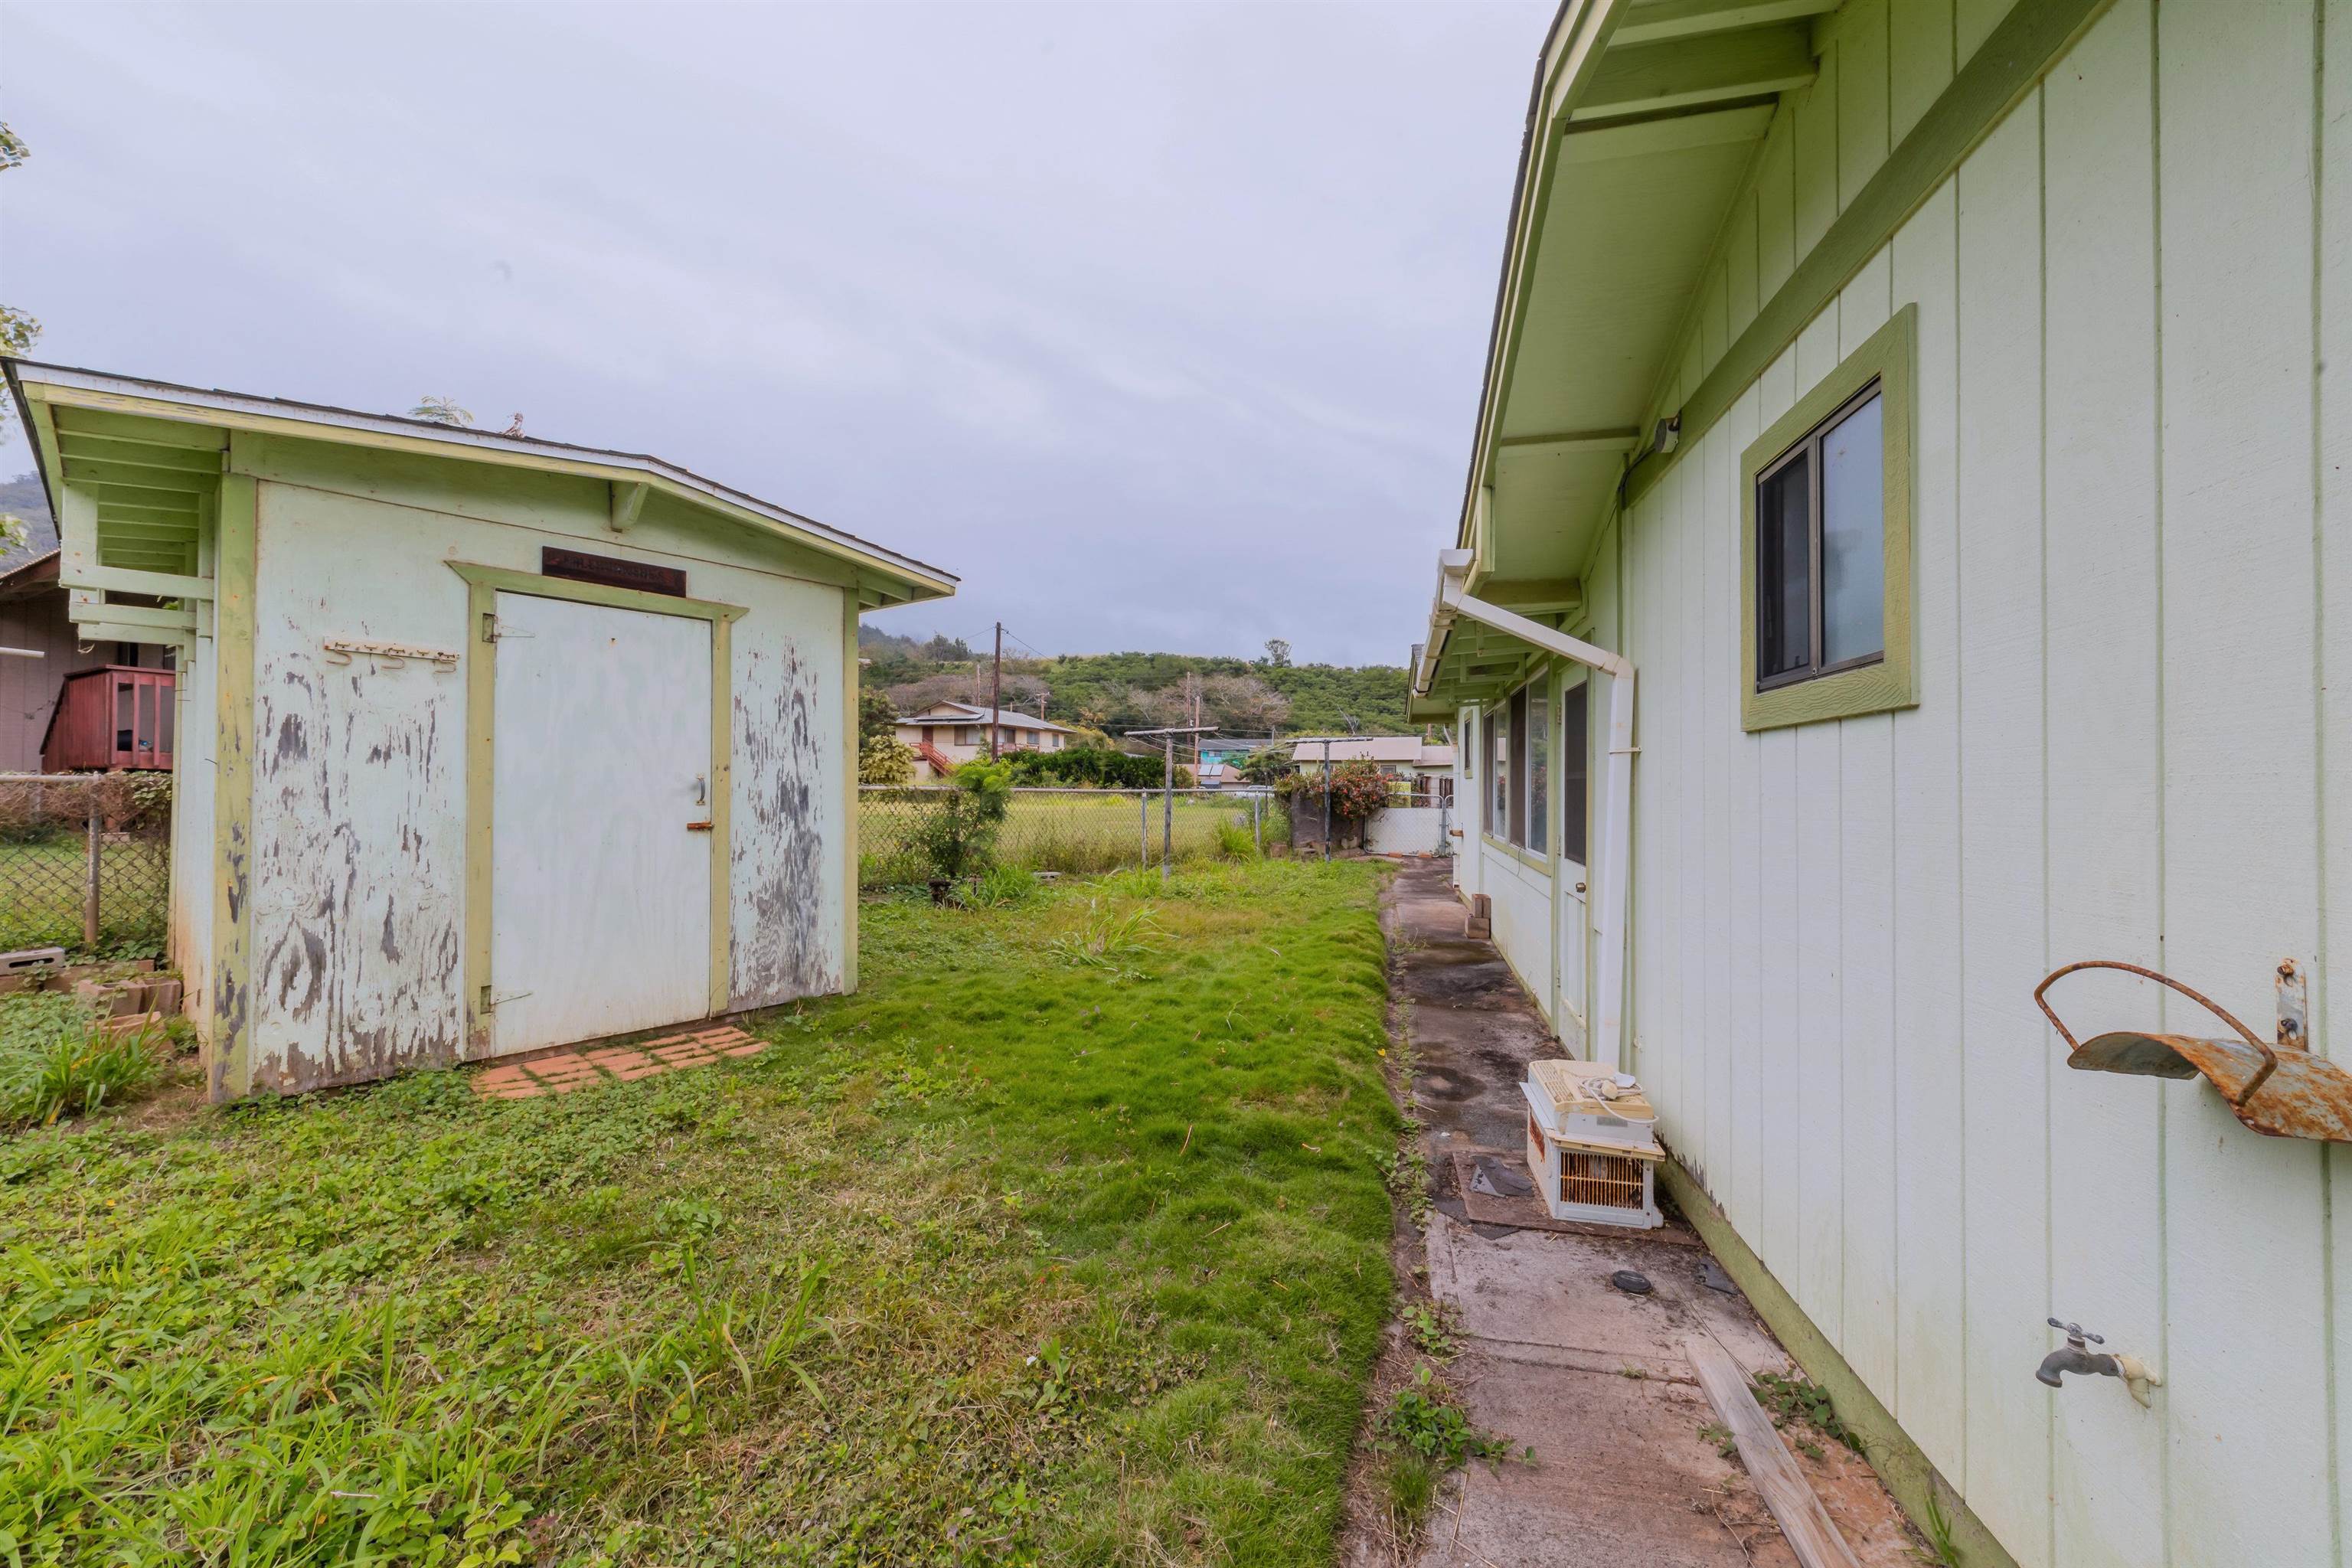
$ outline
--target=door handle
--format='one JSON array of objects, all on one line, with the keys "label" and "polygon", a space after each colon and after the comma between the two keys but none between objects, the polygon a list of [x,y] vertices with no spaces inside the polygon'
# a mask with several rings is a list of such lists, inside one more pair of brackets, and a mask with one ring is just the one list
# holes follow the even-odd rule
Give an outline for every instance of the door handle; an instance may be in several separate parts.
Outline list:
[{"label": "door handle", "polygon": [[696,792],[696,805],[703,805],[708,804],[708,781],[706,775],[698,775],[695,781]]},{"label": "door handle", "polygon": [[1587,892],[1587,883],[1580,880],[1574,884],[1574,891],[1578,894],[1583,894]]}]

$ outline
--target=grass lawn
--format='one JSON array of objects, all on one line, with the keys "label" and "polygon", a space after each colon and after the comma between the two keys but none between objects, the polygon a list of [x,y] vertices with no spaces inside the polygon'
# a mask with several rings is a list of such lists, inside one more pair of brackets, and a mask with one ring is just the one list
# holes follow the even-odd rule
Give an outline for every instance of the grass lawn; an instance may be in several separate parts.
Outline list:
[{"label": "grass lawn", "polygon": [[[1177,862],[1213,858],[1219,853],[1219,826],[1250,828],[1251,800],[1179,795],[1166,820],[1160,795],[1148,792],[1139,809],[1137,794],[1101,794],[1016,789],[998,837],[999,859],[1023,868],[1081,874],[1105,872],[1139,865],[1144,858],[1147,818],[1150,864],[1158,865],[1165,838]],[[931,802],[918,794],[877,792],[860,799],[861,887],[875,888],[919,882],[932,873],[913,835]],[[1281,831],[1269,822],[1269,837]],[[1263,807],[1272,816],[1274,802]]]},{"label": "grass lawn", "polygon": [[1276,863],[1189,869],[1163,897],[1153,876],[1064,886],[1030,906],[971,911],[909,900],[866,906],[861,994],[770,1022],[764,1056],[554,1099],[480,1102],[459,1074],[422,1074],[370,1089],[212,1112],[173,1096],[0,1142],[0,1557],[89,1561],[565,1563],[1324,1563],[1390,1289],[1388,1164],[1400,1125],[1381,1079],[1384,984],[1372,866]]}]

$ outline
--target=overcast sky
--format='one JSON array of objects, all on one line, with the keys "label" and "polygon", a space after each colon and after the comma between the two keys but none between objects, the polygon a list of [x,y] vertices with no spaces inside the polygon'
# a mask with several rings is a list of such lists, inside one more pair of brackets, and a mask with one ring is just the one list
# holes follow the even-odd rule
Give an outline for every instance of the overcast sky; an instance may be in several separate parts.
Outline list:
[{"label": "overcast sky", "polygon": [[[960,597],[869,617],[890,630],[984,637],[994,620],[1045,653],[1141,648],[1246,654],[1282,636],[1303,660],[1400,663],[1418,632],[1460,498],[1527,88],[1552,3],[562,5],[38,5],[0,6],[0,108],[34,156],[0,181],[0,298],[43,319],[39,358],[165,379],[396,413],[440,393],[498,429],[520,411],[530,434],[658,455],[960,574]],[[0,466],[30,467],[19,438]]]}]

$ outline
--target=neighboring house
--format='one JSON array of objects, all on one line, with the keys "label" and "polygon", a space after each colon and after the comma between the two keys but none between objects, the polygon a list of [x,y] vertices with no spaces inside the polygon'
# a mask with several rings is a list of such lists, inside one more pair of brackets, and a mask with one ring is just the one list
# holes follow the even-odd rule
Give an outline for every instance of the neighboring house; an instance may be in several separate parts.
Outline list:
[{"label": "neighboring house", "polygon": [[[941,701],[917,714],[896,719],[896,737],[917,752],[919,780],[942,775],[956,764],[990,755],[991,710],[985,706]],[[1017,750],[1058,751],[1069,746],[1072,730],[1007,708],[996,712],[999,754]]]},{"label": "neighboring house", "polygon": [[[170,650],[147,642],[86,641],[76,633],[68,615],[68,594],[59,582],[56,531],[34,475],[0,486],[0,510],[22,520],[28,538],[25,548],[0,553],[0,647],[39,655],[37,658],[0,654],[0,773],[42,772],[45,740],[55,745],[54,723],[68,675],[109,668],[167,669]],[[134,684],[145,687],[150,721],[145,735],[139,732],[137,695],[125,715],[130,745],[117,749],[110,743],[102,753],[85,748],[60,754],[59,767],[109,767],[115,757],[152,758],[159,731],[168,730],[168,714],[157,719],[152,688],[170,682],[151,678]]]},{"label": "neighboring house", "polygon": [[[2252,1130],[2210,1082],[2074,1070],[2034,991],[2060,965],[2093,958],[2144,963],[2213,997],[2263,1042],[2307,990],[2311,1049],[2352,1066],[2352,5],[2298,0],[1851,0],[1842,5],[1569,0],[1541,52],[1467,482],[1414,674],[1413,717],[1459,725],[1462,791],[1481,805],[1456,866],[1462,890],[1489,899],[1496,941],[1571,1049],[1638,1073],[1662,1112],[1670,1185],[1915,1514],[1937,1500],[1969,1564],[2352,1564],[2352,1147]],[[2050,998],[2074,1029],[2231,1033],[2189,1000],[2107,970],[2063,980]],[[2058,1316],[2161,1373],[2147,1409],[2108,1377],[2037,1382]],[[2246,1110],[2313,1108],[2326,1061],[2303,1058]]]},{"label": "neighboring house", "polygon": [[1302,773],[1319,773],[1328,762],[1333,768],[1349,762],[1371,762],[1385,777],[1409,786],[1415,804],[1449,804],[1454,795],[1455,748],[1450,744],[1433,743],[1415,736],[1317,737],[1292,737],[1282,742],[1290,747],[1293,764]]},{"label": "neighboring house", "polygon": [[[171,649],[149,643],[110,640],[85,641],[68,616],[68,593],[58,582],[59,556],[54,546],[42,554],[13,557],[0,571],[0,648],[25,650],[41,657],[0,656],[0,773],[43,772],[45,746],[49,752],[48,771],[150,765],[156,755],[168,756],[171,713],[156,710],[157,693],[171,690],[170,665]],[[62,694],[69,686],[86,698],[75,710],[98,706],[107,731],[103,747],[62,745],[57,728]],[[117,686],[133,693],[120,727],[113,722]],[[117,682],[93,673],[111,669],[152,672],[138,679]]]},{"label": "neighboring house", "polygon": [[70,616],[89,639],[150,637],[176,647],[185,696],[177,742],[169,951],[185,977],[212,1096],[299,1090],[685,1022],[852,988],[856,982],[856,632],[860,609],[950,595],[953,577],[648,457],[10,360],[5,372],[57,508]]}]

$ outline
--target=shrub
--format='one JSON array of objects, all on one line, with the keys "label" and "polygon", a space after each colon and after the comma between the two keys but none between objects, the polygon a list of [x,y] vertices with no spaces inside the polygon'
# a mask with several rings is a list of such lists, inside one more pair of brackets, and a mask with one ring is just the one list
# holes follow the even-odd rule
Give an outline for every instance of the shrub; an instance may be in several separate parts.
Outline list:
[{"label": "shrub", "polygon": [[1160,757],[1135,755],[1107,747],[1077,746],[1056,752],[1016,751],[1007,759],[1015,782],[1021,784],[1108,788],[1158,788],[1163,784],[1163,763]]},{"label": "shrub", "polygon": [[912,783],[916,755],[912,748],[887,734],[870,736],[862,743],[859,763],[859,781],[861,784],[904,785]]},{"label": "shrub", "polygon": [[993,863],[997,837],[1011,805],[1012,771],[1008,763],[974,761],[958,767],[950,777],[950,789],[937,796],[913,837],[913,843],[929,864],[933,877],[953,880],[982,872]]},{"label": "shrub", "polygon": [[1215,827],[1217,853],[1222,858],[1237,861],[1250,861],[1261,858],[1256,840],[1248,827],[1235,822],[1222,821]]}]

